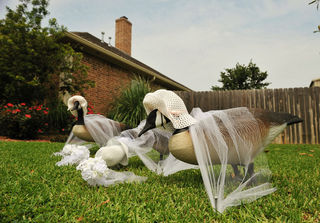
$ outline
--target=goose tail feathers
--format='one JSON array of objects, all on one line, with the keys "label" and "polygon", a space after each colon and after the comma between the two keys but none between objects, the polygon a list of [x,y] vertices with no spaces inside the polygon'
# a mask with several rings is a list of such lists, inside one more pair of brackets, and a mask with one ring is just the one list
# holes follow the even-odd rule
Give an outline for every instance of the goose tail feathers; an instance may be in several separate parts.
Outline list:
[{"label": "goose tail feathers", "polygon": [[303,119],[299,118],[301,117],[295,116],[293,115],[292,119],[290,119],[287,123],[288,126],[291,125],[298,123],[303,122]]}]

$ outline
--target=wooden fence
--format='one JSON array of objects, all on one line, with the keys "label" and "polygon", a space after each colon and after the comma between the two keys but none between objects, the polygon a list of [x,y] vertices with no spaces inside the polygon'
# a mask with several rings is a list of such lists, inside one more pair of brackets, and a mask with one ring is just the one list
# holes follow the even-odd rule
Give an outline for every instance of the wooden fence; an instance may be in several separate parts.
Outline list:
[{"label": "wooden fence", "polygon": [[222,91],[190,92],[180,91],[176,92],[184,101],[189,111],[191,111],[193,107],[199,107],[204,111],[226,109],[236,107],[262,108],[267,110],[279,112],[286,112],[297,115],[304,120],[304,122],[287,127],[285,131],[275,139],[274,143],[293,144],[320,144],[319,114],[320,108],[320,87],[314,87],[310,88],[300,88],[278,89],[245,90]]}]

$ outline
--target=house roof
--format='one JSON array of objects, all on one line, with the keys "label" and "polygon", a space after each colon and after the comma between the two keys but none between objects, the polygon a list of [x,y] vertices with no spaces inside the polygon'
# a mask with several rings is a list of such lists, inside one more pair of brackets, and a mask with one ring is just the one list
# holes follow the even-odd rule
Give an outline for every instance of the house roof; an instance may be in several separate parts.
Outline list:
[{"label": "house roof", "polygon": [[90,52],[99,57],[101,57],[121,66],[128,68],[135,71],[139,74],[143,73],[144,74],[156,82],[167,87],[171,90],[177,90],[192,91],[191,89],[173,80],[134,58],[118,49],[103,42],[98,38],[94,36],[87,32],[66,32],[66,37],[71,40],[77,43],[80,43],[84,51]]}]

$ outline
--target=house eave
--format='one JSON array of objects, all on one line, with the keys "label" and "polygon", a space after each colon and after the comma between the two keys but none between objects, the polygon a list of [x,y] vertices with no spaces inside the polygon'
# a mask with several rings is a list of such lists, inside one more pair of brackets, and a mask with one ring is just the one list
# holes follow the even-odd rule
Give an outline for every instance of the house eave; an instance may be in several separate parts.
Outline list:
[{"label": "house eave", "polygon": [[155,72],[146,68],[127,59],[120,56],[115,53],[108,50],[89,41],[73,33],[67,32],[66,33],[66,37],[67,37],[81,44],[102,54],[108,57],[113,61],[117,63],[120,63],[139,72],[141,72],[145,74],[151,76],[152,80],[156,79],[164,83],[169,86],[171,86],[178,89],[175,90],[192,91],[191,89],[174,81],[162,76]]}]

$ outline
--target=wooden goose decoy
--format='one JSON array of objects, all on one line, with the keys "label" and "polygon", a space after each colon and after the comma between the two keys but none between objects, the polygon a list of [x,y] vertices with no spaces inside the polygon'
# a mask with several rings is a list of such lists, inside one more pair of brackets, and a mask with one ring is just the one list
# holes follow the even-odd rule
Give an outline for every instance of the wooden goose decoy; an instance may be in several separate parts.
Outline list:
[{"label": "wooden goose decoy", "polygon": [[[219,129],[228,149],[228,157],[227,163],[232,165],[236,176],[240,174],[236,165],[248,165],[249,176],[253,174],[253,160],[270,142],[288,126],[303,121],[299,117],[286,113],[271,112],[259,109],[235,108],[214,112],[208,112],[207,119],[213,118]],[[146,124],[143,129],[139,134],[139,136],[151,129],[157,127],[165,128],[173,132],[173,134],[169,141],[169,151],[179,160],[192,164],[198,164],[194,149],[193,141],[190,135],[189,127],[202,120],[197,120],[189,114],[182,99],[172,91],[164,90],[163,89],[147,94],[144,99],[143,103],[148,114]],[[209,139],[207,134],[206,138],[211,160],[213,164],[221,164],[220,158],[215,149],[216,146]],[[233,120],[231,133],[223,119],[223,115]],[[240,143],[236,145],[232,133],[233,131],[239,139],[247,143]],[[204,135],[206,135],[206,130],[204,129]],[[206,122],[206,118],[201,121]],[[250,148],[246,147],[250,144]]]}]

